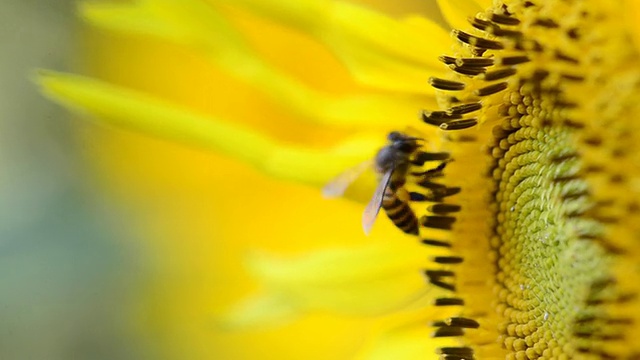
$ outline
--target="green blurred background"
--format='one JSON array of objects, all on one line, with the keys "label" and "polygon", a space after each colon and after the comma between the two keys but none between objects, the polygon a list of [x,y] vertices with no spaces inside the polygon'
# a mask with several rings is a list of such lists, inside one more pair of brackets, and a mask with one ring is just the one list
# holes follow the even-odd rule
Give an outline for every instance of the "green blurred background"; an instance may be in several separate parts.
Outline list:
[{"label": "green blurred background", "polygon": [[86,186],[87,172],[83,170],[71,129],[72,123],[65,111],[42,97],[27,77],[34,68],[71,69],[74,65],[72,59],[79,22],[75,17],[75,0],[3,0],[0,12],[0,95],[0,292],[0,359],[138,359],[149,355],[132,332],[127,317],[127,309],[144,271],[144,261],[139,252],[130,246],[128,227],[108,199],[103,198]]}]

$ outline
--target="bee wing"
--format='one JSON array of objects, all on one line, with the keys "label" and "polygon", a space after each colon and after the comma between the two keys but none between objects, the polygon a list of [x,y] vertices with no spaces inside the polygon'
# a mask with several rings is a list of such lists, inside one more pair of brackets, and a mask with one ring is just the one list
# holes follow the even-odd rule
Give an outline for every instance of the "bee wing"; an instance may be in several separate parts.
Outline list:
[{"label": "bee wing", "polygon": [[389,184],[394,170],[390,169],[389,171],[385,172],[381,180],[378,185],[374,194],[364,211],[362,219],[362,223],[365,234],[368,235],[372,228],[381,207],[385,192]]},{"label": "bee wing", "polygon": [[327,198],[334,198],[342,196],[348,187],[369,168],[372,164],[372,160],[367,160],[367,161],[346,170],[333,179],[323,187],[322,192],[323,196]]}]

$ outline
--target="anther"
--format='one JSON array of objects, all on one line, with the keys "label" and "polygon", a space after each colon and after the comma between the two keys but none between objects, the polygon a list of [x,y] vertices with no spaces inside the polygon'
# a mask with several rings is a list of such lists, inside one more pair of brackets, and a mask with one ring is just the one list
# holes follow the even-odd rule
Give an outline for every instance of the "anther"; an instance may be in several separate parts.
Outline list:
[{"label": "anther", "polygon": [[519,55],[517,56],[508,56],[499,58],[498,64],[506,66],[518,65],[519,64],[525,63],[530,61],[529,57],[525,55]]},{"label": "anther", "polygon": [[481,30],[485,30],[487,28],[495,25],[490,21],[478,18],[479,17],[468,17],[467,20],[471,25],[477,29]]},{"label": "anther", "polygon": [[499,14],[495,14],[495,13],[490,15],[490,20],[496,23],[504,25],[516,25],[520,24],[520,20],[516,18],[507,15]]},{"label": "anther", "polygon": [[425,273],[430,283],[443,289],[451,291],[455,291],[455,284],[448,282],[442,280],[443,277],[454,277],[454,271],[442,270],[426,270]]},{"label": "anther", "polygon": [[474,103],[470,103],[461,105],[454,106],[450,108],[446,111],[447,114],[451,116],[461,115],[465,114],[482,109],[482,103],[478,102]]},{"label": "anther", "polygon": [[464,305],[464,300],[460,298],[436,298],[433,304],[436,306],[459,306]]},{"label": "anther", "polygon": [[502,82],[500,83],[494,84],[478,89],[474,91],[474,94],[478,96],[486,96],[494,94],[504,90],[508,88],[508,83],[506,82]]},{"label": "anther", "polygon": [[476,76],[485,72],[486,72],[486,68],[476,67],[458,67],[453,65],[449,65],[450,69],[455,72],[463,75],[472,76]]},{"label": "anther", "polygon": [[451,243],[444,241],[437,240],[431,239],[422,239],[421,242],[426,245],[434,246],[439,247],[444,247],[449,248],[451,247]]},{"label": "anther", "polygon": [[479,30],[487,32],[489,34],[500,37],[517,37],[522,36],[521,32],[516,30],[512,30],[504,29],[493,22],[481,19],[477,18],[469,18],[468,20],[471,25],[475,28]]},{"label": "anther", "polygon": [[494,59],[486,57],[473,57],[469,58],[455,58],[455,65],[462,67],[488,67],[494,65]]},{"label": "anther", "polygon": [[449,56],[445,55],[442,55],[438,57],[439,61],[440,61],[447,65],[455,65],[456,63],[456,58],[454,57]]},{"label": "anther", "polygon": [[421,224],[426,227],[435,229],[450,230],[455,222],[457,218],[449,216],[423,216],[421,219]]},{"label": "anther", "polygon": [[424,122],[431,125],[438,126],[448,121],[462,118],[460,114],[451,115],[446,112],[442,111],[428,111],[424,110],[421,114],[421,117]]},{"label": "anther", "polygon": [[440,214],[445,214],[453,212],[457,212],[461,210],[461,206],[452,204],[448,204],[440,203],[438,204],[434,204],[430,206],[429,206],[427,210],[433,213]]},{"label": "anther", "polygon": [[437,89],[451,91],[457,91],[465,89],[465,84],[460,82],[431,77],[429,79],[429,84],[433,87]]},{"label": "anther", "polygon": [[430,199],[430,201],[438,202],[442,201],[442,198],[448,197],[457,194],[461,191],[461,187],[446,187],[448,188],[441,190],[436,191],[438,192],[434,192],[434,198]]},{"label": "anther", "polygon": [[556,59],[568,62],[572,64],[579,64],[580,62],[579,60],[564,53],[559,50],[556,50],[555,55],[555,57]]},{"label": "anther", "polygon": [[424,272],[427,277],[431,278],[452,277],[456,274],[452,271],[448,270],[425,270]]},{"label": "anther", "polygon": [[499,80],[516,74],[517,70],[514,68],[505,68],[503,69],[495,70],[493,71],[484,73],[480,78],[486,81],[490,81]]},{"label": "anther", "polygon": [[515,30],[504,29],[497,25],[483,20],[480,22],[475,22],[477,21],[472,22],[472,26],[489,34],[499,37],[511,37],[511,38],[524,36],[521,31]]},{"label": "anther", "polygon": [[584,81],[585,77],[581,75],[567,74],[561,74],[562,79],[570,81],[576,81],[574,82]]},{"label": "anther", "polygon": [[460,317],[452,317],[447,319],[443,322],[449,326],[451,326],[463,328],[479,328],[480,324],[476,321],[472,319]]},{"label": "anther", "polygon": [[473,360],[473,356],[469,357],[457,355],[441,355],[439,359],[440,360]]},{"label": "anther", "polygon": [[441,347],[436,350],[436,353],[440,355],[455,355],[464,356],[468,357],[473,356],[474,352],[472,348],[468,347]]},{"label": "anther", "polygon": [[504,49],[504,45],[498,41],[486,39],[472,35],[462,31],[458,30],[454,30],[453,33],[456,37],[456,38],[462,42],[481,49],[488,49],[499,50]]},{"label": "anther", "polygon": [[440,129],[445,130],[460,130],[469,128],[475,126],[478,122],[476,118],[461,120],[447,122],[439,125]]},{"label": "anther", "polygon": [[432,337],[448,337],[463,336],[464,332],[462,328],[445,326],[437,329],[432,335]]},{"label": "anther", "polygon": [[457,256],[436,256],[432,258],[432,261],[441,264],[459,264],[463,262],[465,260],[461,257]]},{"label": "anther", "polygon": [[548,18],[542,19],[544,18],[538,18],[531,24],[535,26],[540,26],[550,28],[558,28],[559,26],[560,25],[553,20]]}]

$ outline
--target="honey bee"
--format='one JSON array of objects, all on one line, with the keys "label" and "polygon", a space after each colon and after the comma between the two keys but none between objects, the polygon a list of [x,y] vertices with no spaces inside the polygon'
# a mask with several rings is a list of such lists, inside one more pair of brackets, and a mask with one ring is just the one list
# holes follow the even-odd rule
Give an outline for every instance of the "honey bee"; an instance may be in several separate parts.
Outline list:
[{"label": "honey bee", "polygon": [[[396,227],[408,234],[419,235],[419,225],[417,217],[409,205],[409,195],[404,186],[411,162],[411,156],[420,146],[421,139],[399,132],[395,131],[388,134],[387,139],[389,143],[378,151],[373,164],[379,177],[379,182],[371,200],[366,207],[363,214],[362,223],[365,234],[369,234],[381,207]],[[342,195],[349,185],[354,181],[367,169],[371,167],[371,161],[368,161],[341,174],[323,188],[323,194],[328,197],[336,197]]]}]

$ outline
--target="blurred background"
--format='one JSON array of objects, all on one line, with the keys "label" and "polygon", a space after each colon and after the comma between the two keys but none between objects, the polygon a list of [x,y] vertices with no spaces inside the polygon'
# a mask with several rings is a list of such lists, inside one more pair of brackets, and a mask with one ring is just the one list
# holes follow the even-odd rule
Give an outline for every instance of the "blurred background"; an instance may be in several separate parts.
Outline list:
[{"label": "blurred background", "polygon": [[146,351],[129,326],[127,312],[141,276],[144,259],[134,247],[131,235],[113,203],[87,186],[87,178],[71,128],[73,124],[65,110],[45,100],[28,77],[35,67],[68,70],[77,65],[77,43],[79,23],[75,16],[75,1],[65,0],[3,0],[0,15],[0,45],[3,54],[0,58],[0,304],[0,359],[139,359]]},{"label": "blurred background", "polygon": [[[257,288],[243,271],[241,257],[255,247],[275,252],[297,254],[333,245],[368,243],[360,228],[361,204],[323,201],[317,189],[275,181],[232,161],[213,154],[80,121],[60,107],[45,100],[28,77],[35,67],[87,74],[139,90],[208,113],[245,117],[265,113],[265,118],[250,117],[272,135],[299,140],[302,133],[321,142],[334,135],[325,130],[303,128],[255,91],[224,77],[193,52],[153,40],[108,33],[88,27],[75,16],[76,0],[3,0],[0,17],[0,179],[0,359],[223,359],[352,359],[376,328],[376,319],[346,319],[326,314],[315,314],[281,328],[241,333],[223,333],[213,325],[213,315]],[[329,91],[350,81],[336,60],[304,38],[269,27],[262,50],[283,49],[278,65],[288,66],[307,83]],[[392,14],[433,11],[433,1],[380,1],[365,1]],[[270,116],[284,123],[266,123]],[[315,71],[298,66],[309,63]],[[261,39],[262,30],[254,38]]]}]

